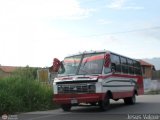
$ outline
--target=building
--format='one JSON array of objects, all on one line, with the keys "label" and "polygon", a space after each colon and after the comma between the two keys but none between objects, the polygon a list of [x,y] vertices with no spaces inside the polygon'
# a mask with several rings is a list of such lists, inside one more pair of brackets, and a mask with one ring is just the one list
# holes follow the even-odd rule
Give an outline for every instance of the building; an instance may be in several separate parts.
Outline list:
[{"label": "building", "polygon": [[11,75],[17,68],[18,67],[8,66],[0,66],[0,78],[2,78],[6,77],[11,76]]},{"label": "building", "polygon": [[143,77],[146,78],[152,78],[153,74],[152,74],[154,70],[155,72],[155,66],[143,60],[139,60],[140,64],[141,64],[142,68]]}]

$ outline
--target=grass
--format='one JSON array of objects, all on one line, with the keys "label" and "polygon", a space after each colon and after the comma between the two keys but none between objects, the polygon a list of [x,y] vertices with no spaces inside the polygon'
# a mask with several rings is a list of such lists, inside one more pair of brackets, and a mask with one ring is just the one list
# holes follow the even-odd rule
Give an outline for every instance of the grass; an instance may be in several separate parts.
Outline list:
[{"label": "grass", "polygon": [[27,68],[25,69],[21,69],[17,71],[10,77],[0,79],[0,114],[13,114],[19,112],[25,112],[34,111],[47,110],[55,108],[55,106],[52,101],[52,96],[53,94],[52,87],[48,85],[40,83],[37,80],[36,81],[34,76],[32,76],[32,71],[28,70],[31,68]]},{"label": "grass", "polygon": [[150,95],[160,94],[160,90],[151,90],[146,93],[144,94],[152,94]]}]

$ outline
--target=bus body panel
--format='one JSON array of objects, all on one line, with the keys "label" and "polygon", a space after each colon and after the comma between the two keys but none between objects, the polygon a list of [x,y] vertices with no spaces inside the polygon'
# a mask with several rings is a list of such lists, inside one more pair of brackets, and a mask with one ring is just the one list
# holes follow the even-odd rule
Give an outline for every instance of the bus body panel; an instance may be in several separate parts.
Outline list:
[{"label": "bus body panel", "polygon": [[[122,99],[127,97],[131,97],[134,93],[135,89],[137,91],[137,95],[141,95],[144,93],[143,86],[143,78],[140,76],[120,75],[122,74],[112,74],[114,75],[103,76],[99,76],[99,80],[100,78],[102,82],[98,82],[95,84],[100,84],[102,88],[98,92],[94,93],[70,93],[64,94],[66,93],[59,94],[55,94],[53,98],[53,101],[58,104],[71,104],[71,101],[75,99],[76,101],[77,99],[77,103],[89,103],[102,101],[107,91],[110,91],[112,94],[112,99]],[[95,88],[98,89],[100,88]],[[67,79],[66,77],[65,79]],[[78,82],[77,84],[79,84]]]},{"label": "bus body panel", "polygon": [[103,81],[103,90],[104,88],[103,92],[110,90],[110,91],[115,92],[128,92],[126,91],[130,92],[132,91],[133,93],[133,90],[137,90],[137,94],[140,95],[144,94],[143,79],[143,77],[141,76],[126,75],[122,74],[124,75],[120,74],[110,74],[112,75],[102,76],[98,77],[101,78]]}]

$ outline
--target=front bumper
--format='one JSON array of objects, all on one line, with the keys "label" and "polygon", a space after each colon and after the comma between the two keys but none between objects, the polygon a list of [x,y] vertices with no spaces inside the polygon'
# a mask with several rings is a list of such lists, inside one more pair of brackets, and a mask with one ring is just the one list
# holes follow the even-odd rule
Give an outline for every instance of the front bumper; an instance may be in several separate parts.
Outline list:
[{"label": "front bumper", "polygon": [[73,100],[77,102],[77,104],[82,103],[86,103],[97,102],[103,99],[104,95],[103,93],[92,93],[92,94],[90,93],[88,94],[57,94],[53,95],[53,99],[54,103],[59,104],[73,104],[72,101]]}]

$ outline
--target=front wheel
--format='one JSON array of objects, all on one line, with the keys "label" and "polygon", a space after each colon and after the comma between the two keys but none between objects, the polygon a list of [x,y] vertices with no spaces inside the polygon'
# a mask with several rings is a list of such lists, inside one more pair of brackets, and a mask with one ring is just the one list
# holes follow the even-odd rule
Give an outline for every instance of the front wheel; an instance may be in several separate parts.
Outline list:
[{"label": "front wheel", "polygon": [[61,108],[64,110],[62,111],[70,111],[71,109],[71,105],[69,104],[64,104],[62,106],[61,104]]},{"label": "front wheel", "polygon": [[92,106],[96,106],[97,103],[95,102],[91,102],[90,105]]},{"label": "front wheel", "polygon": [[108,95],[106,95],[103,100],[99,101],[99,105],[101,110],[104,111],[108,110],[110,105],[110,101]]},{"label": "front wheel", "polygon": [[128,105],[132,105],[136,103],[136,97],[134,93],[132,97],[130,97],[124,98],[124,103]]}]

